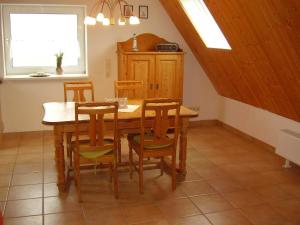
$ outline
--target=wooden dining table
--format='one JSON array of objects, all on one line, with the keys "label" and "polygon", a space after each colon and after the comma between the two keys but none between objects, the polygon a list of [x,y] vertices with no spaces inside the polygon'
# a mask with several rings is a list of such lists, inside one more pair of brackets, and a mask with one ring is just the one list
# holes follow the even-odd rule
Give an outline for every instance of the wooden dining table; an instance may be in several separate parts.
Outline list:
[{"label": "wooden dining table", "polygon": [[[75,132],[75,102],[48,102],[43,104],[44,112],[44,116],[42,122],[45,125],[53,126],[55,147],[55,159],[57,171],[57,183],[60,193],[66,190],[66,171],[64,140],[65,134]],[[188,127],[190,118],[198,116],[198,113],[183,106],[181,106],[180,113],[180,125],[179,148],[179,161],[177,164],[177,175],[184,179],[186,173],[187,140]],[[133,112],[118,112],[118,128],[120,134],[130,130],[136,130],[140,128],[141,108],[142,100],[131,100],[128,104],[140,106]],[[88,121],[87,118],[82,118],[82,123],[80,123],[80,129],[86,130]],[[108,117],[104,119],[108,127],[112,120],[113,119]],[[153,115],[148,115],[150,122]],[[170,118],[170,125],[172,124],[171,117]]]}]

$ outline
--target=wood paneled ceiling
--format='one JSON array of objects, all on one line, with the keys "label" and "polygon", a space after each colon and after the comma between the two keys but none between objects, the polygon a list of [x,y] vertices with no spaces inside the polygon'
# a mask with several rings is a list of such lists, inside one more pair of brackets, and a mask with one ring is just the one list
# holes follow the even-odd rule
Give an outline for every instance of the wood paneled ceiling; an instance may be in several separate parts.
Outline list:
[{"label": "wood paneled ceiling", "polygon": [[202,66],[216,89],[220,95],[246,103],[272,112],[300,122],[300,0],[204,0],[207,6],[214,17],[226,38],[232,47],[231,51],[212,49],[206,48],[181,6],[178,0],[159,0],[183,36],[199,62]]}]

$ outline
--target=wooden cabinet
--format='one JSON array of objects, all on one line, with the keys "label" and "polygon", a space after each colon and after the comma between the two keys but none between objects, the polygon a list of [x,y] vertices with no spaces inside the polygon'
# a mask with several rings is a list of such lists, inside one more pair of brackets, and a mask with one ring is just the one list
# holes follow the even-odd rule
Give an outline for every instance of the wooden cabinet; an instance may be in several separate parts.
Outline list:
[{"label": "wooden cabinet", "polygon": [[144,83],[144,96],[147,98],[182,98],[183,86],[183,62],[184,54],[181,50],[178,52],[154,52],[155,44],[161,42],[166,42],[165,40],[151,34],[144,34],[137,36],[139,51],[135,52],[131,51],[132,41],[131,39],[125,42],[118,42],[118,80],[142,80]]}]

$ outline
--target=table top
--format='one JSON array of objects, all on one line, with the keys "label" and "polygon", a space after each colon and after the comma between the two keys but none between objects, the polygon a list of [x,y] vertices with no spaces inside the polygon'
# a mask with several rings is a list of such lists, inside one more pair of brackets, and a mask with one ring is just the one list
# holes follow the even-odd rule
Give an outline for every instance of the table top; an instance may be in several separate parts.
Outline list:
[{"label": "table top", "polygon": [[[44,115],[42,123],[46,125],[52,125],[65,124],[74,123],[75,119],[75,102],[48,102],[43,104],[44,111]],[[125,120],[127,121],[139,119],[141,118],[141,106],[142,100],[130,100],[127,104],[140,105],[134,112],[118,112],[118,120]],[[180,117],[197,117],[198,113],[183,106],[181,106],[180,113]],[[114,116],[110,115],[106,115],[105,120],[112,120]],[[84,117],[78,118],[83,121],[88,120],[88,118],[83,116]],[[155,115],[150,113],[145,115],[151,118]],[[170,112],[170,116],[174,113]]]}]

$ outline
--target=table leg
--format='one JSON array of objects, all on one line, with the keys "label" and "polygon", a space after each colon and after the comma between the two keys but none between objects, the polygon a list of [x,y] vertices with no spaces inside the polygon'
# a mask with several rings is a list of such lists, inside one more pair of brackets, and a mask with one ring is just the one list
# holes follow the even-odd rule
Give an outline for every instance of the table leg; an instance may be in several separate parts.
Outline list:
[{"label": "table leg", "polygon": [[178,173],[184,176],[185,176],[187,172],[186,169],[187,150],[187,135],[189,120],[188,118],[182,118],[180,131],[179,148],[179,164]]},{"label": "table leg", "polygon": [[59,191],[61,192],[65,191],[65,186],[66,182],[65,177],[65,162],[64,155],[63,136],[64,136],[63,129],[61,126],[54,126],[54,130],[55,146],[55,156],[57,173],[57,183]]}]

